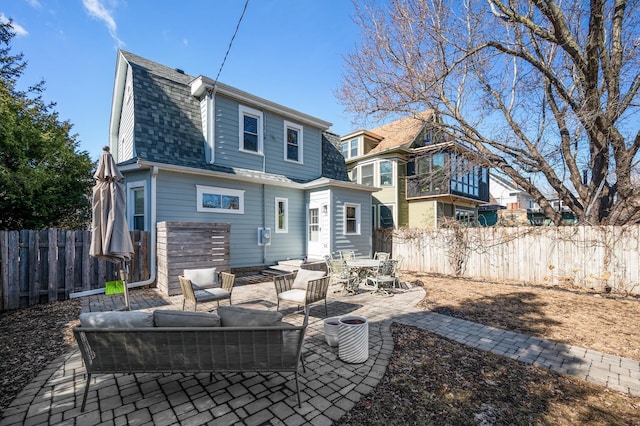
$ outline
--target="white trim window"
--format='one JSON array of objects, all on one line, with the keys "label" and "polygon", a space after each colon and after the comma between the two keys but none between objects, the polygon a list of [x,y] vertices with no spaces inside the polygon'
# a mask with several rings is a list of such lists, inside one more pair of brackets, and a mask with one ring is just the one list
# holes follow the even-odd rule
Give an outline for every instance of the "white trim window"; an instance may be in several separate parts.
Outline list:
[{"label": "white trim window", "polygon": [[146,228],[146,220],[145,220],[147,208],[146,193],[146,181],[143,180],[139,181],[135,181],[127,183],[127,205],[131,206],[128,210],[128,216],[127,218],[130,229],[144,231]]},{"label": "white trim window", "polygon": [[239,105],[239,150],[245,152],[263,155],[263,114],[261,111],[243,105]]},{"label": "white trim window", "polygon": [[284,157],[285,161],[297,162],[298,163],[303,163],[303,127],[295,123],[287,121],[284,121]]},{"label": "white trim window", "polygon": [[389,160],[381,160],[379,163],[379,186],[393,186],[393,162]]},{"label": "white trim window", "polygon": [[348,141],[342,143],[342,155],[343,155],[345,159],[353,158],[358,156],[359,142],[358,138],[355,138]]},{"label": "white trim window", "polygon": [[347,235],[351,234],[356,235],[360,235],[361,208],[360,204],[348,203],[344,203],[344,234]]},{"label": "white trim window", "polygon": [[375,172],[373,163],[371,163],[360,166],[360,180],[362,185],[374,186],[374,172]]},{"label": "white trim window", "polygon": [[200,212],[226,213],[233,214],[244,214],[244,190],[240,190],[225,188],[196,185],[197,195],[197,211]]},{"label": "white trim window", "polygon": [[275,229],[276,233],[288,233],[288,198],[275,197]]}]

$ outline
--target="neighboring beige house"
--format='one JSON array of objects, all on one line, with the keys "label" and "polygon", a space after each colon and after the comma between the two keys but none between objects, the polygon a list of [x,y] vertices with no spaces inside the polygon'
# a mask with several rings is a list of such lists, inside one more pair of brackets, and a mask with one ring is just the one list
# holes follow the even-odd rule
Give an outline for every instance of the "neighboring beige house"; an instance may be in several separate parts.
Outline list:
[{"label": "neighboring beige house", "polygon": [[471,163],[459,154],[467,150],[461,144],[451,141],[443,141],[433,130],[434,117],[431,111],[425,111],[417,115],[397,120],[370,130],[360,130],[341,137],[342,151],[352,182],[380,188],[379,192],[372,194],[372,228],[383,228],[411,227],[418,228],[435,228],[451,218],[468,223],[477,223],[477,206],[489,202],[489,183],[487,169]]}]

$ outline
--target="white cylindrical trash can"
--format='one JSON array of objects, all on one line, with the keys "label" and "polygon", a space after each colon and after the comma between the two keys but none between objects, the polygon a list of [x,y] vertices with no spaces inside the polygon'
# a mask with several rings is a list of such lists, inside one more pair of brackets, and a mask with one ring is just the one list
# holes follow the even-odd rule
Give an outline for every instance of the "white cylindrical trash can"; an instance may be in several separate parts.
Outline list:
[{"label": "white cylindrical trash can", "polygon": [[332,317],[324,320],[324,331],[325,339],[329,346],[333,347],[338,346],[339,340],[338,330],[339,328],[339,323],[340,317]]},{"label": "white cylindrical trash can", "polygon": [[343,361],[349,363],[364,363],[368,358],[368,323],[366,318],[358,316],[346,316],[340,318],[338,327],[339,339],[339,358]]}]

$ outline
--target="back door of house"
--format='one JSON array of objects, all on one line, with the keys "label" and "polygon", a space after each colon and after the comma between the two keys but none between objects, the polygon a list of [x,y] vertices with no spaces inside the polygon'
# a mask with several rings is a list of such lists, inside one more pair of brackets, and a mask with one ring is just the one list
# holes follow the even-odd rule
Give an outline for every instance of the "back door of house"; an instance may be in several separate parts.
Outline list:
[{"label": "back door of house", "polygon": [[307,257],[310,259],[321,259],[326,255],[330,253],[331,218],[330,217],[330,192],[328,190],[311,193],[307,217]]}]

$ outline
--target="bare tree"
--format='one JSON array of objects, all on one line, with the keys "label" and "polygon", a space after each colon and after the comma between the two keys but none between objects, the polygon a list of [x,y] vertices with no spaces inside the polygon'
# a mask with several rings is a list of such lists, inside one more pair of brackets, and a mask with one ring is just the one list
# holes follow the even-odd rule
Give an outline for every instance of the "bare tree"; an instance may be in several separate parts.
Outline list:
[{"label": "bare tree", "polygon": [[640,142],[640,108],[638,92],[640,84],[640,16],[638,0],[555,1],[551,0],[395,0],[382,10],[372,2],[364,6],[356,4],[355,22],[361,27],[362,40],[356,50],[345,58],[346,70],[339,96],[348,109],[361,117],[383,118],[433,109],[442,120],[437,123],[442,132],[474,148],[486,166],[499,169],[533,196],[548,217],[558,224],[562,221],[560,212],[555,211],[547,198],[552,192],[586,224],[623,224],[640,222],[640,188],[632,173],[637,173]]}]

